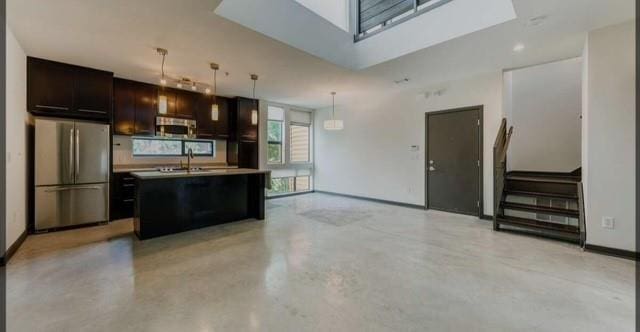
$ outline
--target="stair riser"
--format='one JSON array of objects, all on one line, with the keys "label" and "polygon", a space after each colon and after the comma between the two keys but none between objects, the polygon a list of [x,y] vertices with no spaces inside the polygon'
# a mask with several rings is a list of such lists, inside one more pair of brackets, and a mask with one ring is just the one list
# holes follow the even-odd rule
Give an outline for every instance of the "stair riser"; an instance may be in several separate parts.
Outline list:
[{"label": "stair riser", "polygon": [[506,190],[519,191],[535,192],[546,193],[550,193],[570,195],[576,195],[577,191],[577,185],[573,183],[556,183],[536,182],[516,180],[506,180]]}]

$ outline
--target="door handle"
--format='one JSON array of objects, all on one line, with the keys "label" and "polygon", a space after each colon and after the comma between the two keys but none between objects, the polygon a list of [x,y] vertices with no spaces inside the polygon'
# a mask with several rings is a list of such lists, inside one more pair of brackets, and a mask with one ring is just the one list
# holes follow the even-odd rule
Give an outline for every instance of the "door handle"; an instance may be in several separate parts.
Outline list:
[{"label": "door handle", "polygon": [[100,190],[101,188],[97,186],[86,186],[82,187],[63,187],[48,189],[44,191],[48,193],[65,191],[80,190]]},{"label": "door handle", "polygon": [[75,171],[76,177],[80,174],[80,131],[79,129],[76,129],[75,144],[77,145],[75,146],[76,152],[75,150],[76,167]]},{"label": "door handle", "polygon": [[106,114],[108,112],[104,111],[95,110],[87,109],[79,109],[76,111],[82,112],[89,113]]},{"label": "door handle", "polygon": [[70,129],[69,136],[69,178],[73,180],[75,183],[74,172],[74,129]]},{"label": "door handle", "polygon": [[432,171],[436,171],[436,168],[432,166],[429,166],[429,171],[434,172]]},{"label": "door handle", "polygon": [[35,105],[35,107],[44,109],[61,110],[67,111],[70,109],[67,107],[54,106],[44,105]]}]

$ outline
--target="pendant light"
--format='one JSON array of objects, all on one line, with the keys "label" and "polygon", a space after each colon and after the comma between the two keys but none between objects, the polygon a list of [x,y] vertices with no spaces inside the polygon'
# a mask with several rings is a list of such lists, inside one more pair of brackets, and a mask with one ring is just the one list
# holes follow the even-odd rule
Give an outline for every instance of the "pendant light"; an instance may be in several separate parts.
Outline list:
[{"label": "pendant light", "polygon": [[213,71],[214,71],[213,92],[213,102],[211,106],[211,120],[214,121],[218,121],[219,119],[219,106],[217,102],[216,92],[217,88],[217,72],[219,69],[219,65],[215,63],[211,63],[210,66]]},{"label": "pendant light", "polygon": [[251,79],[253,82],[253,97],[254,107],[251,112],[251,124],[253,125],[257,125],[258,123],[258,115],[257,104],[255,100],[256,98],[255,94],[256,88],[256,83],[258,79],[258,75],[252,74],[250,75]]},{"label": "pendant light", "polygon": [[344,129],[344,124],[343,120],[336,120],[335,117],[335,98],[336,92],[331,92],[332,98],[333,98],[332,109],[332,116],[331,120],[325,120],[324,123],[324,128],[325,130],[334,131],[338,131]]},{"label": "pendant light", "polygon": [[[158,114],[167,114],[168,102],[167,96],[164,93],[164,88],[162,88],[158,97]],[[164,69],[165,59],[168,53],[166,49],[161,48],[157,48],[157,52],[162,56],[161,77],[160,83],[162,86],[166,86],[167,82],[165,75]]]}]

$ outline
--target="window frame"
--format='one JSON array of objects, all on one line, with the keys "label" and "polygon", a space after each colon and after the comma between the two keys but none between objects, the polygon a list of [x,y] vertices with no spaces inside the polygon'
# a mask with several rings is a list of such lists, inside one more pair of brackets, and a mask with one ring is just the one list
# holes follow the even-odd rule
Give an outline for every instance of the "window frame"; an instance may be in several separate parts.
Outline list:
[{"label": "window frame", "polygon": [[[286,159],[285,152],[285,143],[284,139],[285,135],[285,129],[284,120],[269,120],[268,118],[267,123],[267,159],[266,161],[268,165],[281,165],[285,164]],[[280,127],[280,131],[281,141],[273,141],[269,140],[269,134],[268,132],[270,128],[269,124],[270,122],[278,123]],[[269,145],[279,145],[280,155],[280,161],[269,161]]]},{"label": "window frame", "polygon": [[[193,155],[199,157],[215,157],[216,153],[216,147],[215,140],[198,140],[188,139],[166,138],[142,137],[132,137],[131,150],[132,157],[136,158],[141,157],[153,157],[157,158],[170,157],[183,157],[187,155],[186,143],[192,142],[199,143],[207,143],[211,144],[211,154],[194,153]],[[133,149],[135,140],[156,141],[161,141],[180,142],[180,152],[176,154],[136,154]]]}]

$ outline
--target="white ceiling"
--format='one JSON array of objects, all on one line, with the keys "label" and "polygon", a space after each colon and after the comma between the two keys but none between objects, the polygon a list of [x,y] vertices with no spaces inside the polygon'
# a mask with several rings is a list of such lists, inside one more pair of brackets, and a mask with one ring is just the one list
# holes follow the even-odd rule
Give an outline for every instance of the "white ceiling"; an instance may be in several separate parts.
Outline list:
[{"label": "white ceiling", "polygon": [[[230,76],[219,75],[219,91],[224,95],[251,95],[250,72],[259,74],[258,97],[279,102],[314,108],[324,107],[331,104],[330,91],[338,91],[340,100],[359,99],[391,89],[416,88],[471,76],[482,73],[580,56],[587,31],[597,28],[633,19],[635,11],[634,0],[513,0],[518,19],[455,39],[360,71],[344,69],[217,16],[214,11],[221,0],[55,0],[7,0],[8,24],[28,55],[113,71],[116,76],[157,83],[161,60],[153,49],[160,47],[168,48],[167,72],[173,76],[186,76],[199,81],[211,82],[212,76],[207,63],[214,61],[220,64],[222,71],[230,71]],[[549,16],[543,25],[527,26],[528,19],[541,15]],[[513,46],[519,42],[525,43],[526,49],[520,53],[513,53]],[[409,84],[397,86],[392,81],[406,77],[412,78]]]},{"label": "white ceiling", "polygon": [[516,17],[511,0],[458,0],[446,2],[442,5],[386,30],[354,43],[354,36],[348,32],[337,28],[312,10],[292,0],[272,0],[266,1],[244,0],[224,0],[216,10],[216,14],[247,27],[255,31],[338,65],[355,70],[361,70],[441,43],[515,19]]}]

